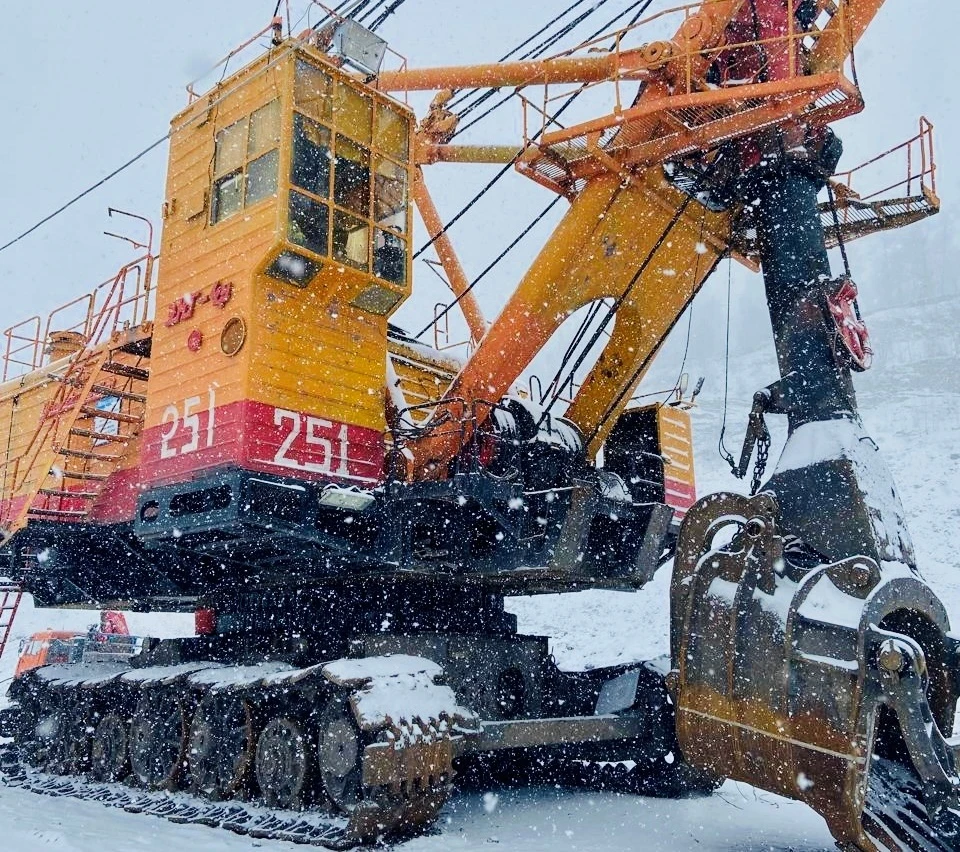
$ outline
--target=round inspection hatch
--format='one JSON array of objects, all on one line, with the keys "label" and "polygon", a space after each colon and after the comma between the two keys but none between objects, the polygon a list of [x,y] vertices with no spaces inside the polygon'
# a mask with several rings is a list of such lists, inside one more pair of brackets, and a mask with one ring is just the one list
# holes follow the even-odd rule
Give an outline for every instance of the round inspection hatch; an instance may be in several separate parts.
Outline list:
[{"label": "round inspection hatch", "polygon": [[235,355],[242,347],[245,341],[246,335],[246,326],[244,320],[238,316],[234,316],[227,320],[221,333],[220,343],[222,352],[229,356]]}]

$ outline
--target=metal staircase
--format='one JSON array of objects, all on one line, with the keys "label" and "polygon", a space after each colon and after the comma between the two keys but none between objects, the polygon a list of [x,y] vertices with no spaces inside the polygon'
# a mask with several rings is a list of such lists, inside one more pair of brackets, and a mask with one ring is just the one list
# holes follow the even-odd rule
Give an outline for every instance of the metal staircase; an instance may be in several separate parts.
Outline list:
[{"label": "metal staircase", "polygon": [[141,365],[141,357],[126,351],[129,347],[108,345],[95,350],[84,350],[77,354],[62,376],[57,377],[58,387],[46,406],[26,451],[14,463],[10,504],[2,524],[2,544],[24,527],[29,520],[82,521],[87,517],[110,476],[117,468],[130,442],[143,426],[148,370]]}]

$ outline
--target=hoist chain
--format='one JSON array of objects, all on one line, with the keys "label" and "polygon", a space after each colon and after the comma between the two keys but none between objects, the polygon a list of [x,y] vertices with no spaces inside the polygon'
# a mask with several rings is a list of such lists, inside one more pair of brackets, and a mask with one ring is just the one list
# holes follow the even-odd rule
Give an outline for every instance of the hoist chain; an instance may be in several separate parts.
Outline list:
[{"label": "hoist chain", "polygon": [[756,447],[757,456],[752,475],[750,495],[755,495],[758,493],[763,475],[765,471],[768,459],[771,440],[769,433],[764,433],[758,437]]}]

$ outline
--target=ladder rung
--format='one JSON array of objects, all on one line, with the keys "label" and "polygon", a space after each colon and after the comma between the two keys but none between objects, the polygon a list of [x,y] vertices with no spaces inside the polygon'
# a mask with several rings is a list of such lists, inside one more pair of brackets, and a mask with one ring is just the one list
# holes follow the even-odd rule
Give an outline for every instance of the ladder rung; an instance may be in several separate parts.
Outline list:
[{"label": "ladder rung", "polygon": [[107,462],[115,462],[123,458],[119,455],[102,454],[86,450],[80,450],[71,448],[61,447],[57,451],[60,455]]},{"label": "ladder rung", "polygon": [[100,410],[90,406],[83,406],[80,411],[86,416],[114,420],[125,423],[134,423],[138,424],[142,422],[142,418],[138,416],[119,412]]},{"label": "ladder rung", "polygon": [[142,403],[146,401],[146,395],[117,389],[104,385],[98,385],[96,384],[91,387],[91,392],[101,394],[106,397],[111,397],[129,400]]},{"label": "ladder rung", "polygon": [[108,478],[108,474],[94,473],[79,471],[62,471],[62,477],[67,478],[89,481],[104,481]]},{"label": "ladder rung", "polygon": [[40,488],[39,493],[43,495],[62,498],[93,499],[98,496],[98,492],[80,491],[71,491],[60,489],[50,489]]},{"label": "ladder rung", "polygon": [[112,374],[141,381],[146,381],[149,376],[149,371],[143,368],[127,365],[119,362],[109,361],[102,365],[102,370]]},{"label": "ladder rung", "polygon": [[32,508],[28,511],[28,515],[36,515],[50,517],[86,517],[87,512],[80,510],[57,510],[37,508]]},{"label": "ladder rung", "polygon": [[76,427],[70,430],[70,434],[79,437],[94,439],[98,441],[124,443],[129,442],[129,436],[95,431]]}]

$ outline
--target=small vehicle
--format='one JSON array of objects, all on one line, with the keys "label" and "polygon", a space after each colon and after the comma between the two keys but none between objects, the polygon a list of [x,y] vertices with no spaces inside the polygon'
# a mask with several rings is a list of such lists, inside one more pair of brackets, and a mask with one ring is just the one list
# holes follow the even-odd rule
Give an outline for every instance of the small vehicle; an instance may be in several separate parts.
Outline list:
[{"label": "small vehicle", "polygon": [[126,661],[140,649],[141,641],[139,637],[130,636],[125,617],[118,611],[101,611],[100,624],[91,626],[87,632],[56,630],[46,630],[35,633],[21,642],[14,680],[33,669],[43,666],[64,663]]}]

